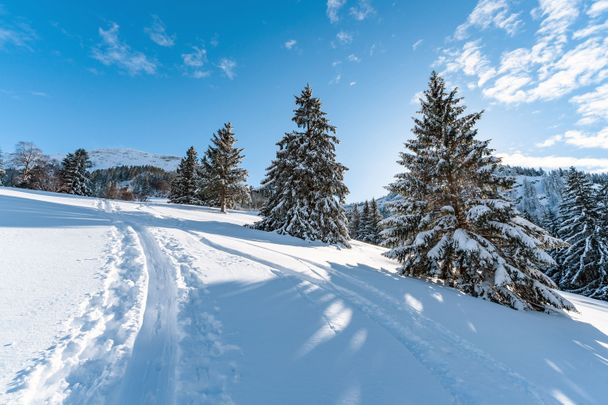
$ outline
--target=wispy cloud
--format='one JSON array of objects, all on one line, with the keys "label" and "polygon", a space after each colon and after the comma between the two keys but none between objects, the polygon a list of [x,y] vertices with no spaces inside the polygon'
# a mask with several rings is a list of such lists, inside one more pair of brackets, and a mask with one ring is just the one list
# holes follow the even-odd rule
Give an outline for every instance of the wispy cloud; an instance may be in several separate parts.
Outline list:
[{"label": "wispy cloud", "polygon": [[563,135],[559,134],[550,137],[541,142],[536,144],[537,147],[541,148],[545,148],[550,147],[554,145],[563,139]]},{"label": "wispy cloud", "polygon": [[577,111],[582,117],[578,123],[582,125],[587,125],[602,121],[608,121],[608,82],[592,91],[571,98],[571,102],[577,105]]},{"label": "wispy cloud", "polygon": [[29,92],[32,96],[41,97],[49,97],[49,96],[46,92],[38,91],[31,91]]},{"label": "wispy cloud", "polygon": [[341,31],[336,34],[336,36],[337,40],[342,44],[349,44],[352,42],[353,38],[352,34],[349,33],[345,31]]},{"label": "wispy cloud", "polygon": [[102,41],[92,50],[92,57],[107,66],[115,65],[126,72],[131,75],[136,75],[142,73],[151,74],[155,74],[157,70],[157,62],[152,59],[147,57],[144,53],[132,50],[129,45],[119,39],[119,25],[113,22],[107,30],[100,27],[98,31]]},{"label": "wispy cloud", "polygon": [[327,0],[327,10],[326,12],[329,19],[331,23],[335,23],[340,20],[339,19],[339,12],[341,8],[345,5],[346,1],[347,0]]},{"label": "wispy cloud", "polygon": [[598,17],[603,13],[608,11],[608,0],[596,0],[587,10],[587,14],[591,17],[593,18]]},{"label": "wispy cloud", "polygon": [[470,28],[475,27],[484,30],[492,27],[504,30],[504,31],[513,36],[522,25],[522,21],[519,17],[519,14],[511,12],[507,0],[480,0],[474,9],[468,17],[466,22],[458,26],[454,35],[454,39],[462,40],[468,37]]},{"label": "wispy cloud", "polygon": [[231,80],[236,76],[235,70],[237,66],[237,62],[232,59],[228,58],[222,58],[219,63],[218,66],[223,72],[226,77]]},{"label": "wispy cloud", "polygon": [[174,46],[175,42],[175,35],[173,34],[171,35],[167,33],[165,25],[161,19],[157,16],[153,14],[152,19],[153,19],[151,27],[146,27],[144,31],[148,34],[149,38],[155,43],[160,46],[166,47],[170,47]]},{"label": "wispy cloud", "polygon": [[286,41],[283,46],[287,49],[290,50],[296,46],[297,45],[297,41],[294,39],[290,39]]},{"label": "wispy cloud", "polygon": [[348,61],[351,62],[357,63],[361,61],[361,60],[358,56],[354,54],[349,54],[347,58]]},{"label": "wispy cloud", "polygon": [[14,26],[0,26],[0,50],[9,46],[28,48],[30,50],[30,45],[37,37],[35,31],[27,24],[21,23]]},{"label": "wispy cloud", "polygon": [[362,21],[366,19],[375,13],[375,10],[371,4],[369,0],[359,0],[357,5],[350,8],[349,10],[350,14],[355,20]]},{"label": "wispy cloud", "polygon": [[210,76],[210,71],[203,69],[207,62],[207,52],[204,48],[193,46],[191,52],[187,53],[183,53],[181,56],[185,69],[185,75],[198,79]]},{"label": "wispy cloud", "polygon": [[422,39],[420,39],[416,41],[412,44],[412,48],[415,52],[417,50],[419,46],[423,43],[424,40]]}]

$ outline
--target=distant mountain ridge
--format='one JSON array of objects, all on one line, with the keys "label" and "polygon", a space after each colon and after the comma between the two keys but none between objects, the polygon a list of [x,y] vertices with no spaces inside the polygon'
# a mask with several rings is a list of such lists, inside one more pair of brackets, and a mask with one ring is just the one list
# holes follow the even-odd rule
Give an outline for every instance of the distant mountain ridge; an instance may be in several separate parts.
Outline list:
[{"label": "distant mountain ridge", "polygon": [[[92,170],[101,169],[106,169],[119,166],[154,166],[169,171],[175,171],[181,159],[177,156],[158,154],[147,152],[129,148],[103,148],[88,151],[92,164]],[[55,155],[51,157],[61,162],[65,155]]]}]

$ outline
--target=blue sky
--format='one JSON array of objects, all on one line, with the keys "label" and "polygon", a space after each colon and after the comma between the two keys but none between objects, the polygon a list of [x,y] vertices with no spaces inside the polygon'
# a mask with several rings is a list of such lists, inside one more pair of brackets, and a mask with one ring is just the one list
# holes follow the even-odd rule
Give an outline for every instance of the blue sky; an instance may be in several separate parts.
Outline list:
[{"label": "blue sky", "polygon": [[458,86],[470,110],[486,109],[480,125],[480,138],[492,138],[492,145],[507,163],[550,168],[573,165],[592,171],[608,171],[608,0],[580,0],[382,1],[377,0],[281,1],[80,2],[24,1],[0,2],[0,148],[9,153],[18,140],[32,140],[50,155],[82,148],[128,147],[153,152],[182,155],[190,144],[203,151],[212,133],[226,121],[233,122],[240,145],[246,149],[246,164],[252,184],[258,184],[275,152],[275,142],[292,127],[293,97],[309,82],[339,132],[339,159],[350,168],[346,179],[352,201],[381,196],[398,168],[395,162],[412,125],[416,96],[424,88],[432,68],[444,74],[450,86]]}]

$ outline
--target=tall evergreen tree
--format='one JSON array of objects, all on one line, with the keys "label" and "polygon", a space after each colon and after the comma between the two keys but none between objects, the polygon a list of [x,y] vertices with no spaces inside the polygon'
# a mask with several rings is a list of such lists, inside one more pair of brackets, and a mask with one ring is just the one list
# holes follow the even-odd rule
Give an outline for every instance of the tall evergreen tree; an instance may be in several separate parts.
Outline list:
[{"label": "tall evergreen tree", "polygon": [[381,236],[382,227],[381,223],[383,219],[383,217],[378,208],[375,198],[373,198],[369,204],[369,217],[367,226],[368,228],[367,234],[368,236],[368,242],[374,244],[380,244],[382,241],[382,234]]},{"label": "tall evergreen tree", "polygon": [[361,216],[358,233],[356,238],[361,241],[368,242],[370,237],[369,233],[371,230],[371,214],[369,201],[365,200],[362,211]]},{"label": "tall evergreen tree", "polygon": [[203,201],[212,205],[221,207],[221,212],[226,212],[226,208],[232,208],[236,202],[246,201],[249,195],[246,183],[247,171],[240,166],[244,157],[242,153],[243,149],[235,147],[236,140],[231,123],[227,123],[213,135],[212,144],[206,152],[201,164],[200,177],[200,191]]},{"label": "tall evergreen tree", "polygon": [[561,207],[562,225],[559,231],[560,237],[570,245],[558,253],[559,272],[556,276],[559,286],[565,290],[600,299],[608,300],[608,248],[605,227],[592,184],[587,175],[571,168],[568,174]]},{"label": "tall evergreen tree", "polygon": [[171,184],[171,188],[169,196],[169,202],[181,204],[198,204],[200,201],[197,195],[197,153],[192,145],[187,151],[186,157],[183,157],[178,167],[176,175]]},{"label": "tall evergreen tree", "polygon": [[320,241],[348,246],[348,227],[343,205],[348,190],[342,181],[346,167],[336,161],[335,146],[339,141],[335,134],[335,127],[330,124],[321,108],[321,101],[312,95],[312,89],[307,85],[300,95],[296,97],[296,107],[293,119],[299,130],[286,133],[278,143],[279,148],[276,158],[268,169],[263,185],[271,194],[269,200],[261,210],[262,220],[254,225],[259,229],[292,235],[300,238]]},{"label": "tall evergreen tree", "polygon": [[475,126],[482,113],[466,114],[456,89],[446,92],[444,80],[433,71],[428,87],[421,100],[420,116],[414,119],[413,139],[407,141],[399,163],[407,170],[396,175],[396,181],[389,186],[391,191],[400,195],[400,199],[393,203],[391,217],[384,221],[386,242],[391,249],[387,255],[400,261],[402,274],[440,282],[458,289],[469,295],[481,297],[517,309],[548,310],[565,308],[574,309],[570,303],[553,290],[555,284],[541,271],[554,260],[543,250],[555,242],[545,231],[517,215],[512,203],[505,196],[513,181],[498,174],[499,159],[493,156],[487,141],[478,141]]},{"label": "tall evergreen tree", "polygon": [[3,180],[6,173],[5,171],[3,154],[1,148],[0,151],[0,186],[4,185],[3,184]]},{"label": "tall evergreen tree", "polygon": [[67,154],[62,163],[62,167],[60,173],[60,191],[66,193],[87,196],[92,195],[89,169],[91,168],[92,164],[86,150],[81,148],[72,153]]},{"label": "tall evergreen tree", "polygon": [[521,185],[522,190],[520,200],[518,204],[519,211],[523,214],[525,218],[536,224],[540,224],[541,220],[539,214],[541,211],[541,206],[538,194],[534,182],[526,178],[524,178]]},{"label": "tall evergreen tree", "polygon": [[361,214],[358,208],[357,204],[354,204],[349,216],[349,234],[350,238],[354,239],[358,239],[359,229],[360,231],[361,218]]}]

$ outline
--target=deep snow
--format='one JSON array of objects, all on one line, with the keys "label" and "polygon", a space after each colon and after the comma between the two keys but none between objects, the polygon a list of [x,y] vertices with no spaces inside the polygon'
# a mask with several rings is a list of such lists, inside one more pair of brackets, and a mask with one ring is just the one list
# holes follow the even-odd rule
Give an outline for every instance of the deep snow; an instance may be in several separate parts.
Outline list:
[{"label": "deep snow", "polygon": [[560,315],[519,312],[442,287],[395,275],[396,264],[382,256],[383,249],[354,241],[352,249],[342,249],[242,227],[256,220],[255,216],[241,211],[223,215],[213,209],[159,203],[130,203],[0,188],[0,403],[241,403],[245,404],[378,403],[605,403],[608,377],[608,304],[566,293],[580,312]]}]

